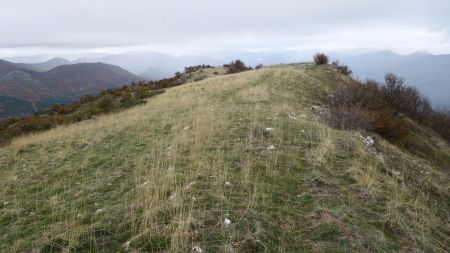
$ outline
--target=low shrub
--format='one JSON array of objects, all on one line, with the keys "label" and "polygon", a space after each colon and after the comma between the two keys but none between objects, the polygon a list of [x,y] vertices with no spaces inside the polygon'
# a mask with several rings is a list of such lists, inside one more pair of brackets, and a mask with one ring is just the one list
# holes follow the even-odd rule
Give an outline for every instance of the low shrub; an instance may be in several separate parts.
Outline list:
[{"label": "low shrub", "polygon": [[352,71],[350,70],[349,66],[345,64],[341,64],[338,60],[336,60],[332,62],[332,65],[341,73],[345,75],[351,75]]},{"label": "low shrub", "polygon": [[[213,68],[214,67],[210,65],[206,65],[203,64],[201,65],[187,67],[185,67],[184,73],[185,73],[188,74],[194,72],[198,70],[207,69]],[[177,72],[175,73],[175,77],[178,77],[183,74],[183,73]]]},{"label": "low shrub", "polygon": [[432,128],[434,130],[450,143],[450,111],[438,110],[433,109],[428,99],[422,96],[416,88],[407,86],[403,78],[393,73],[387,73],[385,76],[385,85],[381,86],[380,90],[380,94],[395,110],[408,116],[425,126]]},{"label": "low shrub", "polygon": [[329,58],[326,54],[322,53],[318,52],[320,53],[316,53],[313,57],[314,61],[316,65],[324,65],[329,63]]},{"label": "low shrub", "polygon": [[33,116],[25,119],[20,122],[20,127],[21,131],[28,133],[50,129],[52,126],[52,122],[46,117],[37,116]]},{"label": "low shrub", "polygon": [[351,130],[365,130],[377,133],[377,134],[394,143],[402,141],[408,135],[408,129],[406,123],[399,117],[386,111],[370,111],[356,106],[351,107],[341,107],[333,108],[330,112],[329,119],[334,126],[339,128]]},{"label": "low shrub", "polygon": [[339,128],[353,130],[364,129],[368,130],[373,128],[374,123],[372,118],[369,112],[359,107],[353,106],[338,106],[340,107],[335,107],[330,110],[329,120],[334,126]]},{"label": "low shrub", "polygon": [[95,102],[96,107],[97,107],[103,112],[107,112],[111,111],[114,107],[114,100],[112,96],[108,95],[105,95],[103,96]]},{"label": "low shrub", "polygon": [[330,101],[331,107],[329,119],[331,123],[337,127],[351,130],[362,129],[376,133],[392,142],[399,142],[407,136],[408,130],[406,122],[400,117],[384,99],[378,84],[372,82],[360,83],[355,81],[354,83],[338,87],[333,94]]},{"label": "low shrub", "polygon": [[416,88],[407,86],[404,79],[392,73],[385,74],[385,84],[379,84],[377,81],[369,80],[363,83],[356,81],[352,83],[338,87],[331,96],[330,103],[332,107],[331,112],[330,121],[338,127],[353,129],[354,128],[360,128],[373,131],[390,140],[396,142],[407,136],[408,131],[407,126],[401,114],[405,115],[413,119],[417,122],[436,131],[442,137],[450,143],[450,110],[434,110],[427,98],[423,97]]},{"label": "low shrub", "polygon": [[388,140],[392,142],[399,142],[403,140],[407,136],[409,131],[407,125],[403,119],[397,115],[390,113],[386,111],[376,111],[371,113],[373,121],[372,131],[377,133]]},{"label": "low shrub", "polygon": [[230,74],[237,73],[245,71],[250,70],[250,68],[246,66],[244,62],[238,59],[234,61],[233,61],[229,64],[225,65],[228,69],[227,73]]}]

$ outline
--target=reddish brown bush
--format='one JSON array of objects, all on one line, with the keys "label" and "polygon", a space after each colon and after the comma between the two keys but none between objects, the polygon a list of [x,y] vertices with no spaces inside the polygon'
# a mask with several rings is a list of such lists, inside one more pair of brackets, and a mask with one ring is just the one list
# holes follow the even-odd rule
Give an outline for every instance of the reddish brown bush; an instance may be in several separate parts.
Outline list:
[{"label": "reddish brown bush", "polygon": [[399,117],[384,111],[369,111],[359,107],[353,106],[355,107],[338,107],[332,109],[329,118],[332,124],[339,128],[353,130],[362,129],[376,133],[392,142],[398,142],[404,139],[408,133],[408,129],[406,123]]},{"label": "reddish brown bush", "polygon": [[371,82],[365,83],[354,82],[354,83],[338,87],[331,98],[331,110],[329,119],[336,127],[347,129],[362,129],[374,132],[393,142],[398,142],[405,138],[408,133],[408,129],[406,124],[402,118],[398,116],[388,103],[384,100],[379,86],[375,83]]},{"label": "reddish brown bush", "polygon": [[385,138],[393,142],[398,142],[405,138],[408,134],[408,128],[406,124],[403,119],[399,117],[383,111],[372,112],[373,124],[373,131],[379,134]]},{"label": "reddish brown bush", "polygon": [[417,89],[406,85],[404,79],[392,73],[387,73],[385,77],[385,85],[378,84],[376,81],[367,81],[363,83],[355,81],[351,84],[344,85],[336,89],[330,102],[332,106],[332,110],[336,110],[336,116],[330,120],[338,122],[336,124],[346,128],[352,128],[354,125],[367,129],[367,126],[362,125],[357,119],[362,118],[361,113],[356,112],[353,107],[359,108],[372,113],[373,125],[370,130],[376,132],[390,140],[398,140],[405,136],[407,131],[406,127],[400,114],[405,115],[415,120],[422,125],[432,128],[446,140],[450,142],[450,112],[434,110],[427,98],[421,96]]},{"label": "reddish brown bush", "polygon": [[316,53],[313,57],[314,61],[316,65],[324,65],[329,63],[329,58],[326,54],[322,53],[318,52],[320,53]]},{"label": "reddish brown bush", "polygon": [[20,128],[22,132],[27,133],[38,131],[46,130],[51,128],[53,124],[49,121],[48,117],[34,116],[26,118],[19,123]]},{"label": "reddish brown bush", "polygon": [[60,125],[66,123],[66,120],[64,116],[62,115],[51,115],[50,114],[49,119],[53,126],[54,125]]}]

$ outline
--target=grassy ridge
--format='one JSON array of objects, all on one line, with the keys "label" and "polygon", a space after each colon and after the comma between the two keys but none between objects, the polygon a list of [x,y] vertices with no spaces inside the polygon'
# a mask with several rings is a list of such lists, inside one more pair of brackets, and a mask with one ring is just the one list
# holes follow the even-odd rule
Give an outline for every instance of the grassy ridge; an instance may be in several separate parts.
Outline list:
[{"label": "grassy ridge", "polygon": [[[75,125],[62,126],[40,134],[15,139],[9,148],[0,149],[1,174],[0,183],[0,252],[44,251],[53,252],[65,250],[88,252],[130,251],[135,252],[189,252],[196,246],[206,252],[369,252],[426,251],[445,252],[450,250],[448,216],[450,193],[448,176],[435,169],[429,161],[405,153],[377,137],[373,148],[362,144],[360,133],[335,130],[320,121],[320,116],[310,109],[312,104],[324,102],[328,94],[340,83],[351,81],[330,67],[303,64],[278,66],[232,75],[215,77],[170,89],[142,105],[116,114],[104,116]],[[273,133],[266,135],[255,134],[255,126],[274,128]],[[441,150],[449,150],[444,141]],[[228,225],[224,223],[225,218],[232,222]]]},{"label": "grassy ridge", "polygon": [[175,76],[155,81],[134,83],[113,89],[104,90],[98,96],[86,95],[81,97],[78,101],[61,105],[57,103],[46,109],[32,115],[21,117],[11,117],[4,119],[0,119],[0,146],[8,145],[11,140],[19,136],[48,130],[59,125],[71,124],[90,119],[103,114],[118,112],[137,105],[145,103],[149,98],[164,92],[164,89],[185,84],[189,82],[198,81],[213,76],[226,74],[226,68],[214,68],[208,65],[197,65],[199,66],[186,67],[183,73],[178,72]]}]

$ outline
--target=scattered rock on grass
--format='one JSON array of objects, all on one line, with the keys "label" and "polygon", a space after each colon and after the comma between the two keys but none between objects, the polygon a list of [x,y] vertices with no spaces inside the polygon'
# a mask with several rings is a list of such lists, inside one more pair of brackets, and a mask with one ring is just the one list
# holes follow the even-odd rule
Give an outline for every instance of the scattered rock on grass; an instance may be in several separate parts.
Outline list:
[{"label": "scattered rock on grass", "polygon": [[384,156],[380,153],[378,153],[377,152],[376,157],[380,162],[385,162]]},{"label": "scattered rock on grass", "polygon": [[288,113],[288,118],[290,119],[297,120],[298,119],[295,115],[294,113]]},{"label": "scattered rock on grass", "polygon": [[128,251],[130,247],[131,241],[127,241],[127,242],[123,244],[123,246],[126,252],[127,251]]},{"label": "scattered rock on grass", "polygon": [[194,182],[190,182],[186,187],[185,185],[185,190],[187,190],[191,188],[192,186],[196,184],[195,180]]},{"label": "scattered rock on grass", "polygon": [[317,105],[313,105],[311,108],[316,111],[320,112],[324,110],[323,109],[321,106]]},{"label": "scattered rock on grass", "polygon": [[258,122],[254,125],[252,130],[252,134],[254,138],[269,138],[272,136],[273,128],[269,128],[267,127],[263,124]]},{"label": "scattered rock on grass", "polygon": [[363,140],[363,143],[368,146],[370,146],[374,144],[374,141],[371,136],[363,137],[362,135],[360,136]]},{"label": "scattered rock on grass", "polygon": [[199,246],[195,246],[192,248],[192,252],[199,253],[203,252],[201,248]]}]

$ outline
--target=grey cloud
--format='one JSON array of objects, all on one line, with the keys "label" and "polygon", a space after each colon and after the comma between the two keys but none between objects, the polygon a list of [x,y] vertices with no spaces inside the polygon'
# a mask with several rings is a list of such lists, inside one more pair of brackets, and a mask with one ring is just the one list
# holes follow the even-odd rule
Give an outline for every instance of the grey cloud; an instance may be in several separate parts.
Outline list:
[{"label": "grey cloud", "polygon": [[[38,1],[18,0],[2,0],[0,12],[0,48],[41,47],[64,48],[97,48],[165,44],[189,48],[222,47],[291,47],[301,45],[356,46],[365,44],[396,47],[402,47],[401,35],[408,40],[418,39],[417,49],[443,48],[449,41],[448,29],[450,26],[450,2],[443,0],[413,0],[409,1],[391,0],[364,1],[356,0],[324,0],[320,1],[286,0],[231,0],[227,1],[207,0],[172,0],[164,1],[142,0],[42,0]],[[358,38],[358,35],[367,37],[367,30],[377,32],[368,38]],[[349,34],[348,38],[342,34]],[[381,38],[375,36],[386,36]]]}]

